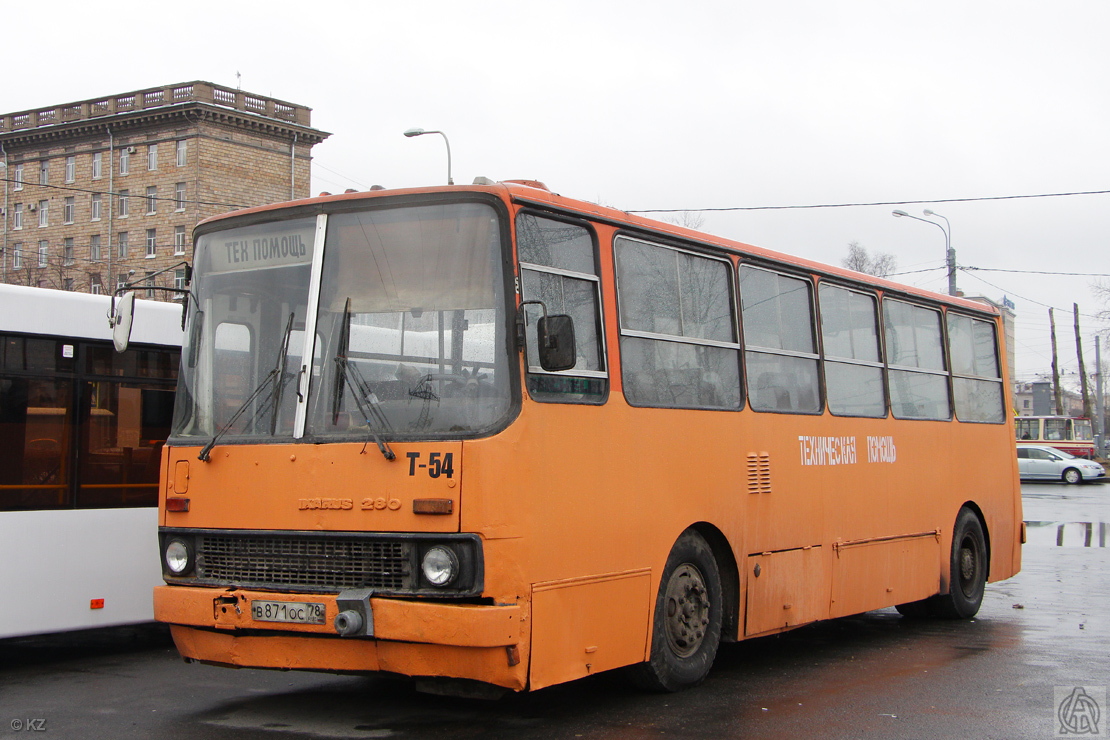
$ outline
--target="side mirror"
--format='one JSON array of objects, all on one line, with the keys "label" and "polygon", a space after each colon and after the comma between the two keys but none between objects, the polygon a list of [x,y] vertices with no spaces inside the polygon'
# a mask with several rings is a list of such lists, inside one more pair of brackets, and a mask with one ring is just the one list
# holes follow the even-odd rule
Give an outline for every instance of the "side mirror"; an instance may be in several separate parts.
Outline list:
[{"label": "side mirror", "polygon": [[538,342],[541,368],[550,372],[570,370],[577,364],[577,358],[573,319],[567,315],[551,315],[542,317],[538,320]]},{"label": "side mirror", "polygon": [[127,349],[133,323],[135,294],[131,291],[122,296],[115,309],[115,313],[111,318],[113,333],[113,343],[116,351],[122,353]]}]

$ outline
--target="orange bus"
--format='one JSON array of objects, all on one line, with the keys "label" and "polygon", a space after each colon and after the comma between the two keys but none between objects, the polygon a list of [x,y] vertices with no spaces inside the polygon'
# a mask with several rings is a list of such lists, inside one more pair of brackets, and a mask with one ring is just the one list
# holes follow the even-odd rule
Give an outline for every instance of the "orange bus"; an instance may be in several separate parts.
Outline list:
[{"label": "orange bus", "polygon": [[721,642],[766,635],[825,619],[896,605],[905,613],[966,619],[978,612],[986,584],[1019,571],[1022,517],[997,313],[987,307],[684,229],[554,194],[539,183],[480,181],[473,185],[351,193],[245,210],[208,220],[196,229],[193,285],[172,430],[163,459],[160,534],[164,585],[155,589],[155,610],[186,659],[231,666],[406,675],[427,691],[530,690],[621,667],[650,689],[679,690],[704,680]]}]

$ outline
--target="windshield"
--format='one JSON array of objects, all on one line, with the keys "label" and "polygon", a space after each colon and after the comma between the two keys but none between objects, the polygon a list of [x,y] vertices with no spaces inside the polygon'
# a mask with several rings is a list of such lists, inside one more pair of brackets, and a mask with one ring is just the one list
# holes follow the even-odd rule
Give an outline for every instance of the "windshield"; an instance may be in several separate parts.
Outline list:
[{"label": "windshield", "polygon": [[[500,221],[492,207],[473,202],[367,210],[327,215],[318,306],[309,306],[316,217],[243,227],[204,235],[197,243],[190,324],[184,345],[173,436],[191,438],[207,447],[230,441],[288,440],[295,437],[372,441],[473,436],[505,424],[511,411],[510,359]],[[303,432],[297,429],[298,407],[303,405]],[[312,346],[312,363],[302,361],[306,346]],[[315,311],[315,333],[305,330]]]},{"label": "windshield", "polygon": [[295,378],[301,366],[315,224],[312,218],[228,230],[203,236],[196,245],[193,289],[195,300],[190,301],[189,329],[184,340],[173,436],[210,438],[219,433],[232,437],[290,436],[293,430],[296,397]]},{"label": "windshield", "polygon": [[322,362],[319,375],[313,375],[308,428],[313,435],[339,437],[380,435],[384,438],[470,435],[502,423],[510,409],[507,330],[499,221],[493,209],[477,202],[341,213],[329,217],[316,328]]}]

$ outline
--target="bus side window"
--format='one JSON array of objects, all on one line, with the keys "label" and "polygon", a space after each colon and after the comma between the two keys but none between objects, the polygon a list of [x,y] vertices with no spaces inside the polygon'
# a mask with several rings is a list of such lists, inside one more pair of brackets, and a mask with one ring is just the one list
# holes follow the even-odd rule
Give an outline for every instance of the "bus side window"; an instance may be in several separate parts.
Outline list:
[{"label": "bus side window", "polygon": [[544,310],[537,304],[525,306],[527,378],[528,392],[534,400],[552,402],[603,403],[608,393],[607,373],[602,342],[599,278],[597,272],[594,240],[589,230],[580,225],[555,220],[524,212],[517,217],[517,237],[522,283],[522,300],[527,301],[542,301],[549,315],[564,314],[572,317],[576,343],[577,363],[568,371],[550,372],[543,369],[539,359],[536,326]]},{"label": "bus side window", "polygon": [[825,361],[824,368],[829,408],[831,413],[839,416],[886,417],[887,407],[880,353],[876,298],[872,296],[829,284],[821,284],[819,291],[821,326]]},{"label": "bus side window", "polygon": [[737,409],[741,405],[739,355],[729,261],[622,236],[615,240],[621,336],[622,375],[626,399],[633,405],[690,408]]},{"label": "bus side window", "polygon": [[886,357],[888,364],[892,411],[896,418],[913,419],[947,420],[951,418],[948,378],[945,362],[939,311],[887,298],[883,302],[883,315],[885,327]]},{"label": "bus side window", "polygon": [[820,413],[822,409],[818,378],[818,369],[811,288],[808,281],[743,264],[740,268],[740,293],[743,310],[745,359],[749,381],[750,401],[752,408],[759,411],[802,413]]},{"label": "bus side window", "polygon": [[949,312],[947,319],[953,378],[953,387],[956,416],[962,421],[1002,423],[1005,419],[1002,381],[994,325],[988,322]]}]

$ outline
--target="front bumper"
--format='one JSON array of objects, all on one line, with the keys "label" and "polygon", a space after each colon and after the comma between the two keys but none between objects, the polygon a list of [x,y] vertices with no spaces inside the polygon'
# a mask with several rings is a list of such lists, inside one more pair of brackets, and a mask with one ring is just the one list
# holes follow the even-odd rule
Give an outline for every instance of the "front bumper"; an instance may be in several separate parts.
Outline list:
[{"label": "front bumper", "polygon": [[[338,609],[335,595],[282,593],[221,588],[196,588],[177,586],[162,586],[154,588],[154,611],[156,620],[172,624],[228,630],[261,630],[338,636],[334,624]],[[372,598],[368,601],[373,611],[374,639],[467,647],[505,647],[518,645],[521,640],[521,607],[517,605],[492,606],[476,605],[460,605],[386,598]],[[325,604],[325,619],[322,625],[276,623],[253,620],[249,604],[254,600],[317,603]]]},{"label": "front bumper", "polygon": [[[162,586],[154,588],[154,618],[170,624],[177,648],[184,658],[209,663],[240,667],[349,672],[389,672],[415,676],[446,676],[472,679],[520,690],[526,682],[522,627],[522,608],[518,605],[493,606],[452,604],[370,597],[374,637],[340,637],[333,623],[340,610],[335,595],[282,593],[224,588]],[[256,621],[251,614],[252,600],[325,604],[325,623],[317,625]]]}]

